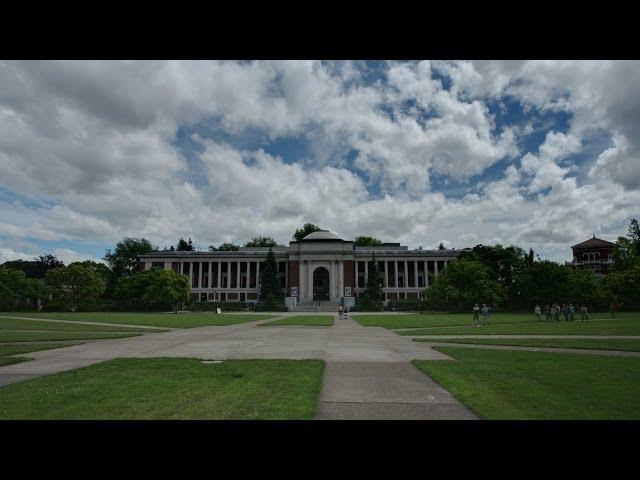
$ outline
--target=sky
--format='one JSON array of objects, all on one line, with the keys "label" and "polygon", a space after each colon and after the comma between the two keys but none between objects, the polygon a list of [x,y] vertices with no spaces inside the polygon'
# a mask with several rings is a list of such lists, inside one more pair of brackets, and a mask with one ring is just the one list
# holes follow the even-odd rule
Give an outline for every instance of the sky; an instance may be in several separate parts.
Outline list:
[{"label": "sky", "polygon": [[533,249],[543,258],[559,261],[571,260],[571,246],[595,235],[611,241],[626,233],[629,219],[640,216],[640,64],[636,61],[157,61],[0,61],[0,262],[52,253],[65,262],[88,259],[97,261],[123,237],[147,238],[160,249],[176,244],[179,237],[191,237],[199,249],[229,241],[240,244],[262,234],[287,245],[295,229],[310,221],[345,238],[366,235],[416,248],[436,248],[440,242],[452,249],[499,243]]}]

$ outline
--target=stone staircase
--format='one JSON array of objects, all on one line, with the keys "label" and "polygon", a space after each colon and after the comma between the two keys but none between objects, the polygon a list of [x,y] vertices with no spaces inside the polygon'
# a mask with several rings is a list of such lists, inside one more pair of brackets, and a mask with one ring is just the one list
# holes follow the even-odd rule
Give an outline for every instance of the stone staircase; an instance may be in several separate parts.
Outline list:
[{"label": "stone staircase", "polygon": [[328,312],[335,313],[338,311],[339,303],[330,301],[304,301],[297,304],[294,311],[299,312]]}]

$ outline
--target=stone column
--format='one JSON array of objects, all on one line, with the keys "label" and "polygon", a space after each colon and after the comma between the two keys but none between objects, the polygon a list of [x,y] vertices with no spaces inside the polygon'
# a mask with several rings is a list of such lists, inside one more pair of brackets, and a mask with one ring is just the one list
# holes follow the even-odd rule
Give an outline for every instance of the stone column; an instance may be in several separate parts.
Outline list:
[{"label": "stone column", "polygon": [[260,263],[258,260],[256,263],[256,289],[259,289],[260,285]]},{"label": "stone column", "polygon": [[399,279],[398,272],[398,261],[394,261],[394,286],[397,290],[398,286],[398,277]]},{"label": "stone column", "polygon": [[226,288],[231,288],[231,281],[232,277],[231,272],[231,263],[229,260],[227,263],[227,283]]},{"label": "stone column", "polygon": [[208,265],[208,284],[207,286],[211,291],[213,283],[212,274],[212,263],[214,263],[210,261]]},{"label": "stone column", "polygon": [[404,262],[403,279],[403,288],[405,288],[409,287],[409,283],[408,278],[409,280],[408,271],[408,261],[405,260]]},{"label": "stone column", "polygon": [[286,261],[285,264],[285,295],[288,295],[289,293],[289,289],[288,270],[288,261]]},{"label": "stone column", "polygon": [[364,288],[366,289],[368,285],[368,260],[365,260],[365,268],[364,273],[365,271]]},{"label": "stone column", "polygon": [[437,278],[438,276],[438,260],[434,261],[434,278]]},{"label": "stone column", "polygon": [[388,261],[384,261],[384,284],[383,282],[384,288],[388,288],[389,284],[388,286]]},{"label": "stone column", "polygon": [[237,274],[236,284],[236,288],[239,289],[241,285],[240,281],[241,273],[241,263],[242,262],[238,261],[235,263],[237,264],[236,268]]},{"label": "stone column", "polygon": [[419,282],[418,275],[419,277],[418,268],[418,260],[414,261],[414,287],[417,288],[419,287]]},{"label": "stone column", "polygon": [[304,269],[304,262],[303,260],[299,260],[298,289],[299,297],[301,301],[304,300],[304,288],[303,286],[305,282]]},{"label": "stone column", "polygon": [[198,288],[202,288],[203,286],[203,262],[199,262],[199,266],[198,283]]},{"label": "stone column", "polygon": [[424,261],[424,280],[425,288],[428,288],[429,285],[428,280],[428,261]]},{"label": "stone column", "polygon": [[192,287],[193,281],[193,262],[189,262],[190,266],[189,271],[189,289],[193,288]]},{"label": "stone column", "polygon": [[312,301],[313,297],[313,269],[311,263],[312,262],[308,262],[307,275],[307,290],[308,296]]},{"label": "stone column", "polygon": [[339,294],[338,296],[339,298],[344,296],[344,261],[339,261],[338,264],[338,278]]},{"label": "stone column", "polygon": [[221,268],[222,262],[217,262],[217,288],[220,289],[221,287]]}]

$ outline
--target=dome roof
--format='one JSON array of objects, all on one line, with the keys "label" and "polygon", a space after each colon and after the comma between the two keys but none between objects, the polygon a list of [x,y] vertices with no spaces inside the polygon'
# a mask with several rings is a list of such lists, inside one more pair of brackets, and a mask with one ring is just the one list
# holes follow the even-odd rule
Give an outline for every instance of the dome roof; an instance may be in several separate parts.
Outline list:
[{"label": "dome roof", "polygon": [[309,234],[303,238],[303,241],[330,241],[343,240],[339,236],[327,230],[319,230]]}]

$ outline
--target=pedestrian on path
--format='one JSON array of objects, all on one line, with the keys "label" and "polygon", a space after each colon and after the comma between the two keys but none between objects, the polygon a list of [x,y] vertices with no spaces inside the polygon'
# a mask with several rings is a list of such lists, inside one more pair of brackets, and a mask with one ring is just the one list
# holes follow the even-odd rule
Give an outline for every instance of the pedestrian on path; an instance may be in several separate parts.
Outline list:
[{"label": "pedestrian on path", "polygon": [[479,326],[479,321],[480,307],[478,303],[476,303],[473,307],[473,319],[472,326]]},{"label": "pedestrian on path", "polygon": [[569,311],[570,321],[574,321],[574,315],[575,311],[574,307],[572,303],[570,303],[569,306]]},{"label": "pedestrian on path", "polygon": [[339,319],[342,320],[343,318],[343,305],[339,305],[339,310],[338,308],[339,315]]},{"label": "pedestrian on path", "polygon": [[534,308],[534,313],[538,321],[540,321],[541,309],[541,308],[537,303]]},{"label": "pedestrian on path", "polygon": [[568,305],[564,304],[562,306],[562,313],[564,317],[567,322],[569,321],[569,309]]},{"label": "pedestrian on path", "polygon": [[580,309],[581,315],[582,313],[581,320],[581,321],[585,321],[588,320],[588,310],[586,306],[584,305],[582,305]]},{"label": "pedestrian on path", "polygon": [[549,304],[546,304],[544,308],[545,315],[546,319],[546,321],[550,321],[551,319],[551,308]]},{"label": "pedestrian on path", "polygon": [[490,321],[489,317],[490,311],[489,307],[485,304],[483,304],[481,310],[483,321],[482,323],[486,325],[490,325]]}]

